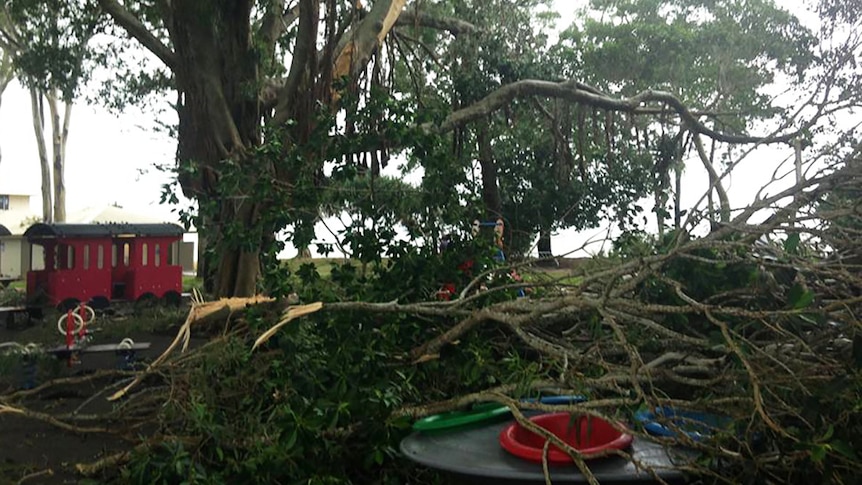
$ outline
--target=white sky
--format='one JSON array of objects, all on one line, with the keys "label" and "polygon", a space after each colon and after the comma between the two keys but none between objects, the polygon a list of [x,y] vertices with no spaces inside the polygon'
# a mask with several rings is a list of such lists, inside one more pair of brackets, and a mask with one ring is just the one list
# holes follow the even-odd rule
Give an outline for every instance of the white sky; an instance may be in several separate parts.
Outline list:
[{"label": "white sky", "polygon": [[[116,203],[138,212],[145,211],[166,219],[171,218],[171,208],[158,204],[162,184],[168,181],[168,176],[153,169],[153,164],[173,164],[176,142],[162,134],[151,132],[152,120],[133,107],[117,118],[98,106],[88,106],[81,102],[73,110],[67,149],[66,182],[67,192],[67,214],[86,207]],[[0,110],[0,148],[2,152],[0,163],[0,193],[24,193],[32,195],[32,209],[40,214],[41,200],[39,196],[41,178],[30,108],[29,93],[16,83],[12,83],[4,93]],[[782,153],[764,152],[743,164],[730,180],[729,192],[733,206],[739,207],[752,200],[754,194],[772,174],[777,164],[791,154],[788,150]],[[683,190],[685,206],[693,204],[708,186],[705,170],[697,164],[686,168]],[[568,231],[554,238],[554,251],[558,254],[578,246],[584,238]],[[563,18],[561,25],[567,25],[582,0],[555,0],[556,8]],[[777,3],[799,10],[798,0],[784,0]],[[324,236],[322,229],[317,235]]]}]

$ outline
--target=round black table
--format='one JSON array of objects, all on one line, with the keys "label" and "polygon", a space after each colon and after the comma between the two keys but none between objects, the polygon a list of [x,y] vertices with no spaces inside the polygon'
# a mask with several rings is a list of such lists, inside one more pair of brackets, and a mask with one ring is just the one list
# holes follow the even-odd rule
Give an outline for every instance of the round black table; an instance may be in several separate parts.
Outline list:
[{"label": "round black table", "polygon": [[[502,429],[512,421],[475,426],[469,429],[459,428],[431,433],[415,432],[405,438],[400,445],[401,452],[408,458],[425,466],[451,474],[456,482],[476,484],[544,484],[545,480],[541,464],[530,462],[511,455],[500,446],[498,437]],[[656,474],[669,483],[686,484],[685,474],[671,468],[675,463],[680,464],[693,457],[683,452],[669,452],[660,444],[636,437],[629,451],[642,467],[651,467]],[[618,456],[589,460],[585,462],[601,484],[624,484],[657,483],[651,473]],[[588,482],[574,464],[568,465],[550,465],[550,476],[553,484],[578,484]]]}]

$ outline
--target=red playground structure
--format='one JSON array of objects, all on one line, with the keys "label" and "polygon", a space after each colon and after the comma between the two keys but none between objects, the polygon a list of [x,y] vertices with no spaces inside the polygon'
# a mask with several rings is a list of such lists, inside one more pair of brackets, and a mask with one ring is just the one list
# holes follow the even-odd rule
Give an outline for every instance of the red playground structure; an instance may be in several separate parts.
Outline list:
[{"label": "red playground structure", "polygon": [[148,298],[163,298],[179,302],[182,288],[182,268],[178,263],[178,245],[184,231],[177,224],[131,224],[119,223],[97,224],[51,224],[39,223],[28,228],[24,234],[31,246],[31,266],[40,246],[44,255],[44,269],[28,271],[26,288],[28,304],[46,304],[64,309],[73,308],[84,301],[94,308],[105,308],[112,299],[135,301]]}]

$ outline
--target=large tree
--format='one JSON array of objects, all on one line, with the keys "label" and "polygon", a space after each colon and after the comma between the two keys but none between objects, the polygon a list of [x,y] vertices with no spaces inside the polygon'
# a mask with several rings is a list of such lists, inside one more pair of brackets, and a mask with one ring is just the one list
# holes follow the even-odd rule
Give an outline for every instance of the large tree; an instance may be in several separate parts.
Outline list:
[{"label": "large tree", "polygon": [[[66,217],[65,202],[66,190],[65,181],[66,147],[75,97],[79,94],[79,89],[88,77],[89,61],[96,53],[87,47],[96,30],[98,18],[86,3],[57,0],[46,1],[12,0],[0,5],[0,48],[8,59],[10,69],[30,91],[32,123],[36,140],[42,176],[43,221],[64,222]],[[51,127],[50,158],[46,140],[46,105],[48,110],[47,120]]]},{"label": "large tree", "polygon": [[[737,134],[726,134],[708,126],[670,91],[649,91],[618,99],[573,79],[533,80],[529,71],[504,72],[481,56],[474,59],[492,83],[452,87],[460,94],[443,104],[421,94],[448,86],[443,78],[431,79],[423,73],[442,65],[469,62],[470,51],[457,51],[461,34],[491,29],[496,17],[487,15],[482,26],[463,20],[466,11],[478,11],[483,2],[445,0],[407,5],[407,0],[380,0],[347,4],[333,0],[144,2],[97,0],[112,21],[154,55],[163,65],[163,77],[177,91],[179,180],[185,195],[198,201],[200,216],[198,223],[211,242],[213,291],[219,295],[249,295],[256,291],[261,256],[275,231],[292,224],[303,245],[308,239],[308,209],[319,202],[314,190],[324,182],[327,161],[345,164],[362,160],[373,172],[386,163],[393,149],[409,146],[431,176],[443,180],[453,165],[444,161],[448,143],[441,143],[440,134],[467,133],[471,144],[487,154],[488,136],[501,134],[501,124],[493,132],[493,114],[527,98],[556,98],[580,107],[632,114],[653,114],[662,107],[682,119],[691,132],[726,141],[751,142],[758,138]],[[528,10],[540,2],[518,1],[497,11],[497,17]],[[412,69],[413,85],[395,90],[398,68]],[[454,194],[460,175],[453,183],[433,184],[448,197]],[[402,50],[395,38],[411,46]],[[431,55],[409,54],[411,49]]]}]

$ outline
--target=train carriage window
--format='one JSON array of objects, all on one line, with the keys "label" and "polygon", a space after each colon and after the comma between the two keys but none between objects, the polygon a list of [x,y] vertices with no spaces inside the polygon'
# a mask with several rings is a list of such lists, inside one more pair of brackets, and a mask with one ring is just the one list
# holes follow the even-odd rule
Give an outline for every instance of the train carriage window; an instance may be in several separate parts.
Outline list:
[{"label": "train carriage window", "polygon": [[148,244],[143,242],[142,247],[142,264],[143,266],[147,266],[148,262]]},{"label": "train carriage window", "polygon": [[122,244],[123,252],[123,265],[128,267],[130,263],[130,258],[131,250],[130,243],[126,242]]},{"label": "train carriage window", "polygon": [[65,245],[60,245],[60,254],[65,256],[64,260],[60,262],[60,269],[75,269],[75,252],[73,246],[63,244]]},{"label": "train carriage window", "polygon": [[118,248],[118,244],[114,243],[111,248],[111,266],[112,268],[116,268],[118,263],[118,254],[119,250]]},{"label": "train carriage window", "polygon": [[97,268],[99,269],[103,269],[104,265],[104,247],[101,243],[97,247]]},{"label": "train carriage window", "polygon": [[155,267],[159,267],[161,263],[160,244],[155,244],[154,253],[154,265]]},{"label": "train carriage window", "polygon": [[84,270],[88,270],[90,265],[90,255],[89,257],[90,251],[89,253],[90,248],[89,244],[85,244],[83,247],[82,264],[82,266]]},{"label": "train carriage window", "polygon": [[178,252],[179,242],[173,242],[170,246],[168,253],[168,258],[167,265],[176,265],[176,255]]}]

